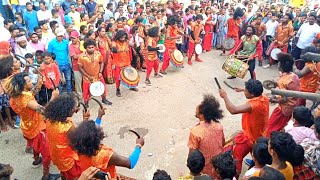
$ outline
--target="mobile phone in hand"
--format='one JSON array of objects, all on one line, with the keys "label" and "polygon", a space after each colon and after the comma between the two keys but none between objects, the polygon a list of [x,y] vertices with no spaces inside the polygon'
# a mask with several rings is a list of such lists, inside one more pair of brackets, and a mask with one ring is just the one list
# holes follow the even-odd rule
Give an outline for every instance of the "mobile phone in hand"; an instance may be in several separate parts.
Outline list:
[{"label": "mobile phone in hand", "polygon": [[102,171],[98,171],[94,176],[94,178],[102,180],[109,180],[107,179],[106,179],[107,173],[106,173]]}]

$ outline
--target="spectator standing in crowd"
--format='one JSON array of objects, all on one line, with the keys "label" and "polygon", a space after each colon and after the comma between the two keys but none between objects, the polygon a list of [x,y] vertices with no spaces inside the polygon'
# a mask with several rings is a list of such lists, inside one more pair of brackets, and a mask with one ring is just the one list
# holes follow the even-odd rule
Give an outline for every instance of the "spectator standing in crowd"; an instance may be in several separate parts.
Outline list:
[{"label": "spectator standing in crowd", "polygon": [[43,1],[41,1],[39,2],[40,8],[39,12],[38,10],[37,13],[38,21],[40,21],[44,20],[49,21],[51,17],[51,13],[49,9],[48,11],[47,4]]},{"label": "spectator standing in crowd", "polygon": [[33,10],[33,7],[31,3],[30,2],[26,3],[26,5],[27,11],[23,13],[23,17],[26,22],[27,26],[27,30],[30,32],[32,32],[34,28],[34,27],[38,26],[38,20],[37,11]]},{"label": "spectator standing in crowd", "polygon": [[87,12],[89,13],[87,14],[90,14],[94,12],[95,12],[95,7],[96,9],[97,3],[93,0],[88,0],[90,1],[85,4]]},{"label": "spectator standing in crowd", "polygon": [[[62,28],[57,28],[55,31],[56,38],[50,41],[48,45],[48,51],[55,54],[56,56],[56,61],[59,67],[60,73],[63,74],[64,78],[65,78],[66,86],[67,91],[70,92],[72,91],[71,76],[71,67],[69,61],[69,56],[68,41],[65,39],[63,39],[65,32]],[[61,83],[59,88],[62,92],[62,88]]]},{"label": "spectator standing in crowd", "polygon": [[79,55],[83,52],[80,50],[80,46],[79,33],[76,31],[72,31],[70,36],[71,42],[71,44],[69,44],[69,52],[72,64],[72,68],[74,76],[75,82],[75,89],[79,96],[82,97],[82,76],[79,70],[78,63]]}]

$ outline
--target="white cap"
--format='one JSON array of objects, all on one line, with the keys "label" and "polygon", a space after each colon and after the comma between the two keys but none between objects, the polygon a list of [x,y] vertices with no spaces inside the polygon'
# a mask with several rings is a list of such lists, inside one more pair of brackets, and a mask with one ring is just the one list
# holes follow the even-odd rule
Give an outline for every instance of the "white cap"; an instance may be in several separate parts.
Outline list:
[{"label": "white cap", "polygon": [[64,29],[59,27],[59,29],[58,27],[55,31],[56,36],[63,36],[65,34],[65,30]]}]

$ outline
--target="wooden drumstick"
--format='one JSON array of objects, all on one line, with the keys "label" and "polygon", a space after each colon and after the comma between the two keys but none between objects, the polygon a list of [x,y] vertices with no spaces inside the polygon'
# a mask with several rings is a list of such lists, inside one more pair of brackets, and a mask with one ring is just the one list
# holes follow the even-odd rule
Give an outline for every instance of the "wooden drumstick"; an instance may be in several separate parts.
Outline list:
[{"label": "wooden drumstick", "polygon": [[101,109],[103,109],[103,106],[101,102],[95,98],[91,97],[90,99],[91,99],[98,103]]},{"label": "wooden drumstick", "polygon": [[134,133],[137,137],[139,140],[141,136],[135,131],[134,130],[130,130],[128,131]]},{"label": "wooden drumstick", "polygon": [[222,89],[219,82],[218,81],[218,80],[215,76],[214,79],[219,89]]}]

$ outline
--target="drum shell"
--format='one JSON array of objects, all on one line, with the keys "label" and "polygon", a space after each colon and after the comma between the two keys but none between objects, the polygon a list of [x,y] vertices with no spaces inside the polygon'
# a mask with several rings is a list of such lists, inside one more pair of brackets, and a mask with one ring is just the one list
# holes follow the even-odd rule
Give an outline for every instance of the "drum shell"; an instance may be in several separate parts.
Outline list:
[{"label": "drum shell", "polygon": [[225,61],[222,67],[222,69],[232,76],[237,77],[243,79],[246,75],[248,71],[249,67],[250,66],[246,63],[240,60],[235,58],[236,57],[229,56]]},{"label": "drum shell", "polygon": [[[183,65],[183,57],[182,53],[178,50],[174,50],[174,51],[170,53],[171,61],[172,64],[177,67],[181,67]],[[179,56],[182,57],[182,58],[178,59],[178,57],[175,57],[175,52],[176,54],[179,53]]]},{"label": "drum shell", "polygon": [[[137,71],[137,70],[132,67],[126,67],[122,69],[121,69],[120,73],[120,77],[121,85],[122,83],[125,87],[130,88],[136,88],[138,86],[140,79],[140,77]],[[129,70],[129,69],[136,72],[134,74],[138,75],[132,79],[134,80],[132,80],[125,75],[126,73],[124,72]]]}]

